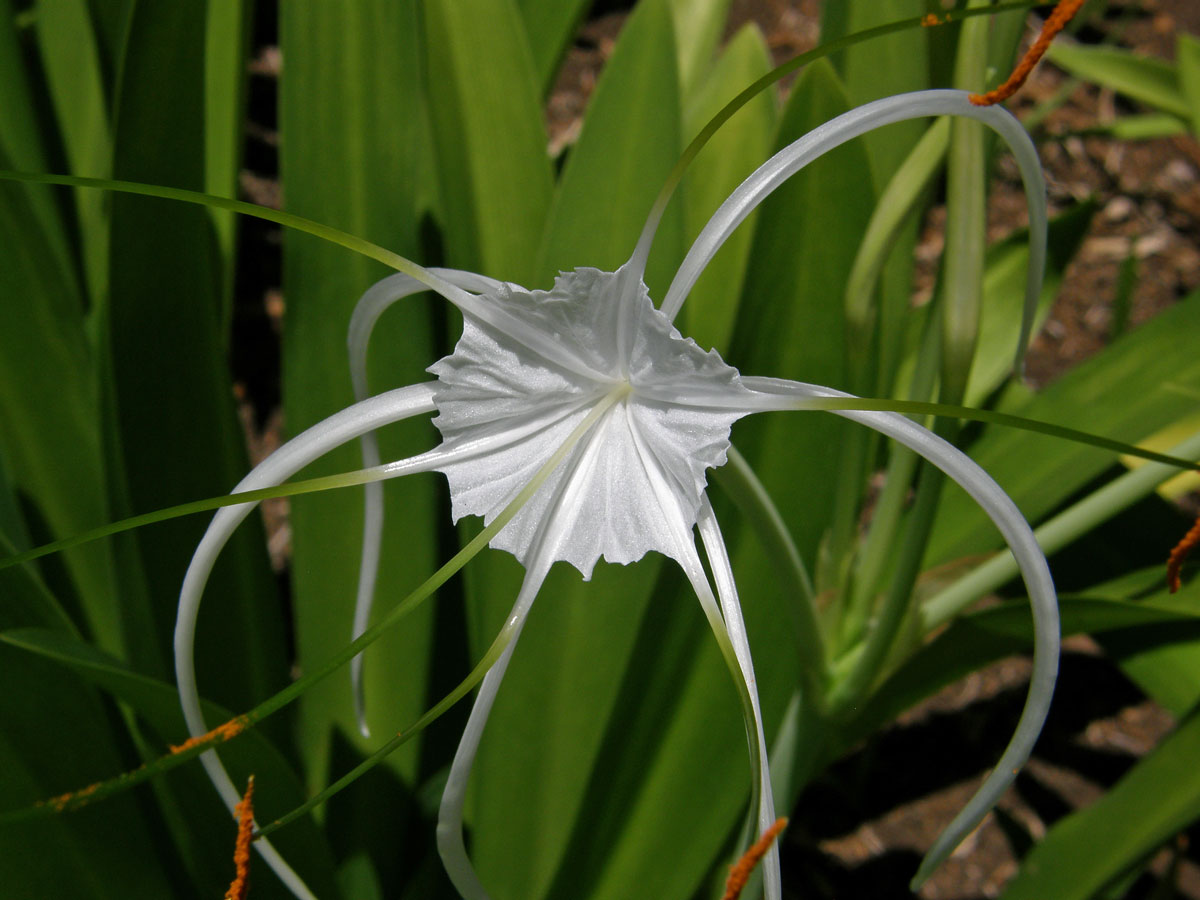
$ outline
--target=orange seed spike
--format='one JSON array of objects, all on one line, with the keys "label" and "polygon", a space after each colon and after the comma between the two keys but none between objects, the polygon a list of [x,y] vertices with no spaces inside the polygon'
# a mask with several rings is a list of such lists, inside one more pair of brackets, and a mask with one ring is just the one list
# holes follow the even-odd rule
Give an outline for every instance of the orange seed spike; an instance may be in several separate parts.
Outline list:
[{"label": "orange seed spike", "polygon": [[236,872],[235,877],[225,895],[225,900],[246,900],[249,885],[248,878],[254,820],[253,805],[254,776],[250,774],[244,796],[235,808],[238,819],[238,830],[234,854],[234,860]]},{"label": "orange seed spike", "polygon": [[245,715],[234,718],[220,725],[203,735],[189,738],[179,745],[170,745],[169,749],[172,754],[177,754],[191,749],[199,744],[227,742],[242,733],[251,723]]},{"label": "orange seed spike", "polygon": [[1200,545],[1200,516],[1196,522],[1177,545],[1172,549],[1167,562],[1167,580],[1170,593],[1175,593],[1181,587],[1180,572],[1182,564],[1187,555],[1196,547]]},{"label": "orange seed spike", "polygon": [[1070,21],[1082,6],[1085,0],[1060,0],[1046,20],[1039,36],[1017,65],[1007,80],[997,88],[984,94],[971,94],[968,98],[972,104],[980,106],[994,105],[1011,97],[1023,84],[1036,64],[1046,52],[1054,38]]},{"label": "orange seed spike", "polygon": [[722,900],[738,900],[752,872],[788,823],[788,818],[779,818],[743,855],[730,870]]}]

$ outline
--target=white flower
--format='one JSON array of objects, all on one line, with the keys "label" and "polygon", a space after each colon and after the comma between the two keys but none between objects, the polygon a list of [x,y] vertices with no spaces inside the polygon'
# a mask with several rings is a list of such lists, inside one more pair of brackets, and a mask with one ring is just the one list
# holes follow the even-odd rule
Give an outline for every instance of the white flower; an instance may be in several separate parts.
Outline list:
[{"label": "white flower", "polygon": [[[436,469],[448,477],[454,519],[481,515],[486,523],[510,515],[490,544],[515,554],[527,571],[504,632],[504,650],[484,679],[452,766],[439,814],[438,843],[448,874],[468,900],[488,897],[466,855],[462,834],[463,798],[480,737],[526,616],[552,563],[564,559],[589,578],[598,558],[624,565],[654,550],[678,562],[695,591],[738,685],[750,737],[756,822],[762,831],[775,820],[764,738],[749,647],[727,553],[705,492],[706,470],[725,463],[731,423],[753,412],[813,409],[847,394],[828,388],[771,378],[745,377],[677,332],[671,323],[696,279],[731,231],[786,178],[834,146],[881,125],[914,117],[949,114],[977,118],[999,132],[1015,153],[1030,199],[1032,243],[1028,300],[1040,290],[1045,240],[1044,190],[1036,155],[1022,128],[1003,109],[974,106],[958,91],[926,91],[866,104],[826,124],[775,155],[733,193],[697,238],[659,309],[654,308],[641,278],[657,219],[650,220],[629,263],[612,273],[583,268],[560,275],[551,291],[533,291],[466,272],[432,270],[387,278],[366,292],[350,325],[352,372],[360,402],[294,438],[247,476],[237,491],[275,485],[329,449],[361,435],[367,467],[380,464],[371,432],[382,424],[435,411],[443,443],[427,453],[383,466],[389,476]],[[1018,731],[992,774],[931,850],[922,873],[944,858],[985,813],[1024,761],[1045,717],[1056,669],[1058,632],[1054,590],[1044,558],[1022,514],[993,481],[959,450],[903,416],[885,412],[834,410],[909,446],[958,482],[994,520],[1020,565],[1035,611],[1037,631],[1033,685]],[[389,304],[431,286],[464,312],[464,332],[453,353],[429,368],[438,381],[367,398],[364,349],[375,320]],[[194,736],[205,733],[193,671],[192,645],[201,592],[216,555],[252,503],[218,511],[192,562],[183,585],[176,631],[176,669],[185,716]],[[380,548],[380,484],[367,485],[367,529],[354,634],[366,627]],[[203,762],[231,810],[239,798],[214,751]],[[298,897],[312,894],[264,840],[257,846]],[[778,855],[773,849],[764,861],[766,896],[780,898]],[[694,543],[697,530],[712,570],[714,591]],[[356,686],[361,684],[358,658],[353,669]]]}]

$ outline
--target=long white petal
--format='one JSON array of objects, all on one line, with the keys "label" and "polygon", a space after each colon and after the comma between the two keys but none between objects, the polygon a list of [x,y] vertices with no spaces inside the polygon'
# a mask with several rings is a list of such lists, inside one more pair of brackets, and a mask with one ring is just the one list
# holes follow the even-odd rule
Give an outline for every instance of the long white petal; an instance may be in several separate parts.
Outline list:
[{"label": "long white petal", "polygon": [[[1050,705],[1058,666],[1060,631],[1056,593],[1046,559],[1031,529],[1016,505],[984,470],[954,446],[901,415],[889,412],[834,410],[837,415],[869,426],[908,446],[956,481],[987,513],[1001,533],[1018,564],[1030,598],[1034,623],[1034,656],[1030,690],[1016,730],[997,765],[972,798],[940,835],[925,857],[913,883],[920,884],[980,821],[1015,777],[1018,769],[1026,762],[1043,725]],[[779,397],[779,409],[787,409],[787,397],[852,397],[844,392],[821,386],[770,378],[744,377],[742,384],[766,397]]]},{"label": "long white petal", "polygon": [[[630,429],[647,475],[660,502],[669,538],[674,545],[670,554],[680,565],[695,593],[735,683],[741,704],[751,758],[751,801],[756,807],[756,818],[760,823],[769,816],[763,831],[775,822],[766,746],[749,649],[726,552],[706,495],[702,495],[699,516],[702,523],[707,509],[710,539],[715,537],[710,559],[723,601],[730,600],[733,608],[722,614],[696,549],[691,530],[689,512],[683,506],[671,472],[658,458],[652,445],[645,440],[635,421],[630,418]],[[767,900],[778,900],[781,889],[777,851],[766,859]],[[740,637],[735,639],[731,632],[731,620]]]},{"label": "long white petal", "polygon": [[[757,814],[758,834],[766,832],[776,820],[766,742],[750,647],[727,549],[710,502],[705,495],[699,512],[698,527],[710,564],[727,630],[741,669],[746,688],[751,698],[754,720],[746,723],[747,731],[757,741],[761,789]],[[774,843],[762,861],[766,900],[780,900],[782,890],[778,847]]]},{"label": "long white petal", "polygon": [[[464,900],[488,900],[488,895],[475,872],[465,848],[462,825],[465,794],[483,732],[527,615],[552,563],[559,556],[561,543],[575,526],[586,499],[586,486],[596,461],[603,425],[601,420],[580,441],[580,452],[567,463],[564,477],[558,482],[546,516],[541,519],[521,589],[504,628],[512,634],[502,655],[485,676],[455,755],[439,809],[437,829],[437,844],[446,872]],[[620,412],[610,410],[605,419]]]},{"label": "long white petal", "polygon": [[[398,389],[345,409],[290,440],[248,474],[235,488],[235,492],[252,490],[279,484],[304,466],[336,447],[374,428],[433,410],[433,391],[431,385],[423,384]],[[201,709],[194,668],[194,642],[196,622],[203,591],[217,557],[236,528],[257,504],[249,502],[219,509],[196,550],[182,584],[174,636],[176,678],[185,720],[192,736],[204,735],[208,729]],[[215,751],[207,751],[200,757],[210,779],[232,813],[241,798]],[[309,899],[313,896],[303,882],[265,839],[254,844],[270,866],[297,897]],[[440,459],[436,457],[427,461],[424,469],[431,469]]]},{"label": "long white petal", "polygon": [[1036,150],[1024,128],[1006,110],[997,106],[975,106],[968,101],[966,92],[951,90],[929,90],[893,96],[865,104],[819,126],[773,156],[735,189],[702,230],[679,268],[660,309],[672,321],[698,277],[726,239],[752,210],[793,174],[828,151],[853,138],[882,126],[910,119],[944,115],[963,116],[981,121],[1000,134],[1012,151],[1020,171],[1028,201],[1031,250],[1026,289],[1025,314],[1019,348],[1025,347],[1044,273],[1047,224],[1046,215],[1045,184]]},{"label": "long white petal", "polygon": [[[368,398],[367,350],[373,329],[385,310],[400,300],[429,289],[426,285],[403,273],[397,273],[383,279],[371,286],[356,303],[350,321],[347,340],[352,384],[356,402]],[[383,521],[383,485],[377,481],[364,485],[364,523],[360,569],[351,639],[355,640],[366,630],[370,619],[380,558]],[[430,268],[430,272],[458,288],[476,292],[499,287],[500,281],[456,269]],[[364,656],[361,652],[351,660],[351,681],[358,727],[364,737],[371,736],[366,720],[362,673]],[[379,466],[381,460],[376,433],[372,431],[361,436],[360,442],[364,469]]]},{"label": "long white petal", "polygon": [[483,680],[455,754],[440,805],[436,832],[438,848],[446,873],[463,900],[489,900],[487,892],[480,881],[466,851],[463,832],[463,810],[467,786],[481,739],[502,681],[533,602],[545,578],[545,569],[531,570],[527,573],[506,625],[512,631],[508,645]]}]

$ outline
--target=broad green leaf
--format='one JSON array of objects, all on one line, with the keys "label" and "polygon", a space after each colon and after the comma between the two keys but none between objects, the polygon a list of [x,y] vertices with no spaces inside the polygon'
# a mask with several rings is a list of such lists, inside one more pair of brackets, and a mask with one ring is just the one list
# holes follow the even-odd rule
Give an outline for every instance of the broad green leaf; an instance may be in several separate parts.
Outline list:
[{"label": "broad green leaf", "polygon": [[[14,488],[26,495],[53,536],[73,534],[112,518],[105,491],[105,470],[98,424],[96,381],[82,319],[82,301],[66,279],[40,229],[29,226],[34,214],[28,196],[17,186],[0,187],[0,293],[7,301],[0,304],[0,448]],[[119,653],[125,642],[118,608],[111,548],[99,544],[70,550],[62,559],[78,592],[85,626],[102,646]]]},{"label": "broad green leaf", "polygon": [[[670,0],[678,58],[680,91],[686,109],[693,99],[695,90],[702,82],[723,33],[731,0]],[[750,79],[739,87],[744,87],[755,79]]]},{"label": "broad green leaf", "polygon": [[[381,0],[371,3],[282,5],[281,44],[289,75],[281,83],[281,163],[288,210],[344,229],[411,256],[418,251],[418,205],[425,189],[419,182],[428,134],[421,91],[421,42],[418,3]],[[353,402],[345,339],[352,309],[365,289],[389,273],[384,267],[291,230],[284,234],[284,289],[287,305],[284,340],[284,400],[288,430],[294,435]],[[291,503],[293,604],[300,667],[312,668],[350,638],[361,547],[363,503],[359,490],[313,495]],[[393,482],[385,488],[384,554],[375,600],[380,614],[436,569],[439,557],[436,530],[444,495],[443,485],[427,477]],[[364,659],[368,723],[377,736],[393,733],[425,710],[433,612],[429,608],[416,612],[404,627],[373,646]],[[369,356],[373,392],[429,379],[423,370],[439,356],[432,325],[441,308],[415,297],[382,317]],[[379,741],[360,738],[353,717],[348,675],[323,682],[300,700],[300,739],[309,790],[324,786],[330,773],[331,731],[335,724],[359,751],[375,749]],[[437,442],[433,428],[416,422],[395,433],[381,434],[383,459],[397,459],[429,448]],[[309,468],[312,475],[346,471],[362,465],[357,446],[346,446]],[[388,759],[392,770],[408,781],[415,776],[419,741]]]},{"label": "broad green leaf", "polygon": [[[640,6],[625,24],[621,36],[589,102],[580,138],[569,155],[543,236],[535,287],[546,288],[556,272],[583,266],[612,271],[629,258],[656,194],[681,151],[681,110],[673,51],[674,39],[666,0],[653,0]],[[667,211],[651,251],[646,278],[653,298],[661,298],[681,256],[680,211],[674,203]]]},{"label": "broad green leaf", "polygon": [[1177,116],[1166,113],[1147,113],[1149,114],[1121,116],[1111,122],[1098,126],[1097,131],[1118,140],[1139,141],[1188,134],[1189,122]]},{"label": "broad green leaf", "polygon": [[[1200,360],[1178,336],[1200,330],[1200,296],[1197,292],[1115,342],[1112,346],[1079,366],[1032,398],[1022,389],[1010,388],[1000,410],[1135,443],[1152,434],[1193,408],[1200,397]],[[970,448],[971,455],[1011,496],[1030,520],[1035,522],[1114,463],[1111,453],[1038,435],[993,427]],[[961,491],[946,491],[926,562],[932,563],[991,549],[1000,541],[994,527]]]},{"label": "broad green leaf", "polygon": [[115,84],[129,35],[129,25],[138,0],[88,0],[88,4],[95,27],[95,37],[100,55],[100,61],[107,88],[107,98],[110,110],[115,100]]},{"label": "broad green leaf", "polygon": [[[1011,655],[1028,652],[1032,646],[1032,624],[1027,602],[1017,601],[962,616],[892,672],[841,735],[843,747],[865,737],[896,716],[946,686],[992,662]],[[1200,640],[1200,616],[1152,598],[1134,601],[1108,598],[1103,587],[1093,594],[1060,597],[1063,635],[1085,633],[1106,636],[1122,634],[1145,649],[1166,648],[1179,639]]]},{"label": "broad green leaf", "polygon": [[541,95],[547,95],[553,87],[559,66],[589,5],[585,0],[517,0],[524,21],[528,44],[532,54],[534,70]]},{"label": "broad green leaf", "polygon": [[1021,870],[1002,895],[1005,900],[1041,900],[1050,896],[1058,900],[1083,900],[1096,896],[1149,857],[1152,852],[1188,826],[1200,813],[1200,768],[1195,763],[1200,750],[1200,715],[1193,714],[1153,751],[1137,763],[1112,789],[1090,806],[1056,823],[1025,859]]},{"label": "broad green leaf", "polygon": [[[18,808],[92,783],[128,767],[128,760],[120,754],[110,715],[95,692],[56,665],[7,646],[0,646],[0,676],[6,689],[0,693],[0,804],[5,809]],[[0,829],[0,881],[7,897],[155,898],[171,895],[171,876],[152,849],[155,845],[144,809],[129,795],[95,809]],[[0,628],[37,625],[43,633],[73,640],[58,604],[42,582],[27,571],[12,568],[0,574]]]},{"label": "broad green leaf", "polygon": [[1163,60],[1138,55],[1130,51],[1111,47],[1085,47],[1059,42],[1051,45],[1046,57],[1072,74],[1112,89],[1165,112],[1191,119],[1192,110],[1182,92],[1177,69]]},{"label": "broad green leaf", "polygon": [[[773,93],[767,90],[754,99],[725,124],[693,161],[682,186],[686,238],[693,241],[713,213],[738,184],[767,159],[775,126],[776,108]],[[726,351],[733,328],[756,216],[752,215],[721,248],[690,293],[682,312],[683,332],[703,346]],[[748,24],[734,36],[696,93],[695,101],[686,108],[684,134],[694,136],[723,105],[772,68],[769,53],[760,30]]]},{"label": "broad green leaf", "polygon": [[[111,489],[129,507],[121,512],[139,512],[228,491],[248,469],[220,332],[220,263],[209,215],[203,209],[116,193],[111,198],[110,285],[101,313],[102,370],[110,419]],[[116,178],[197,189],[204,185],[204,6],[195,4],[138,4],[133,14],[117,92],[112,169]],[[248,528],[234,538],[214,575],[198,633],[198,678],[204,692],[235,708],[248,707],[286,678],[281,607],[269,572],[262,535]],[[139,623],[132,593],[124,596],[123,611],[131,637],[128,659],[148,674],[165,675],[181,580],[206,521],[180,520],[133,535],[141,557],[152,622]]]},{"label": "broad green leaf", "polygon": [[[47,167],[46,145],[39,128],[40,116],[36,110],[29,73],[22,64],[24,56],[19,40],[11,0],[0,0],[0,157],[11,167],[28,171],[44,171]],[[32,207],[29,213],[32,219],[36,219],[48,242],[56,264],[66,273],[72,271],[64,226],[49,187],[31,186],[25,192]]]},{"label": "broad green leaf", "polygon": [[[27,628],[0,632],[4,652],[26,658],[33,656],[61,676],[66,670],[131,707],[154,731],[162,742],[154,747],[155,755],[164,751],[166,742],[181,741],[187,734],[174,685],[133,672],[113,658],[70,637],[43,629]],[[303,801],[304,789],[287,762],[256,727],[220,751],[236,783],[244,783],[246,775],[253,773],[256,780],[255,801],[256,815],[265,822]],[[176,796],[187,796],[182,808],[186,811],[194,842],[188,849],[215,862],[222,857],[222,844],[231,849],[233,832],[227,811],[197,765],[181,773],[171,773],[167,779]],[[334,896],[332,864],[325,842],[310,822],[301,822],[272,839],[279,850],[321,896]],[[290,896],[258,860],[255,882],[256,895],[279,897]],[[204,704],[205,717],[213,724],[230,720],[231,713],[214,704]],[[208,891],[200,894],[206,897],[224,881],[225,869],[216,867],[205,875]],[[84,815],[103,812],[128,800],[124,796],[98,804]]]},{"label": "broad green leaf", "polygon": [[[1020,334],[1027,267],[1029,258],[1027,234],[1022,233],[988,249],[984,280],[978,344],[968,381],[965,404],[977,407],[999,386],[1012,369],[1012,357]],[[1066,267],[1074,257],[1090,225],[1096,206],[1091,203],[1084,203],[1056,218],[1050,225],[1046,275],[1034,322],[1034,332],[1040,328],[1058,291]]]},{"label": "broad green leaf", "polygon": [[749,793],[748,753],[734,688],[694,597],[674,564],[669,566],[643,619],[634,652],[630,656],[597,769],[592,776],[581,819],[574,825],[571,848],[549,897],[559,900],[580,896],[579,887],[587,896],[606,900],[626,897],[693,898],[714,858],[723,851],[729,832],[741,826]]},{"label": "broad green leaf", "polygon": [[[909,29],[849,48],[835,55],[834,59],[851,104],[856,105],[887,96],[929,87],[927,70],[928,60],[927,29]],[[821,41],[828,41],[875,26],[925,14],[928,10],[924,0],[848,0],[823,7]],[[910,121],[864,136],[876,188],[881,189],[919,138],[925,126],[919,121]]]},{"label": "broad green leaf", "polygon": [[[67,634],[78,634],[76,627],[45,583],[31,567],[6,569],[0,575],[0,587],[3,591],[4,603],[0,608],[0,627],[9,628],[31,626],[52,628]],[[0,529],[0,550],[6,553],[14,551],[15,546],[9,535],[13,533],[6,526]],[[8,493],[7,485],[3,485],[4,494]],[[6,508],[9,504],[7,498],[3,501]]]},{"label": "broad green leaf", "polygon": [[[56,114],[68,166],[74,174],[103,178],[109,173],[111,148],[108,114],[99,54],[89,9],[85,0],[38,0],[36,34],[50,95]],[[75,196],[86,281],[94,303],[106,289],[107,237],[106,197],[96,190],[77,189]]]},{"label": "broad green leaf", "polygon": [[539,99],[539,86],[522,23],[513,0],[496,0],[467,4],[446,0],[434,0],[423,5],[427,45],[438,50],[427,53],[429,104],[436,143],[447,256],[451,265],[527,285],[533,272],[534,253],[547,213],[553,183]]},{"label": "broad green leaf", "polygon": [[[859,239],[866,227],[874,200],[870,180],[862,177],[869,164],[862,144],[855,141],[833,151],[792,177],[762,205],[752,244],[729,361],[746,374],[782,377],[835,386],[846,384],[845,329],[841,300]],[[832,514],[835,486],[848,424],[830,415],[757,416],[735,426],[734,440],[758,472],[785,518],[805,562],[814,572],[818,545]],[[808,67],[794,86],[779,127],[777,150],[848,108],[848,99],[830,64],[820,61]]]},{"label": "broad green leaf", "polygon": [[1176,55],[1180,88],[1189,109],[1193,132],[1200,133],[1200,38],[1186,33],[1180,33],[1177,38]]},{"label": "broad green leaf", "polygon": [[[1177,630],[1170,633],[1164,625],[1159,633],[1136,629],[1115,631],[1098,637],[1105,652],[1119,663],[1122,669],[1143,691],[1180,720],[1200,702],[1200,636]],[[1138,603],[1176,611],[1183,616],[1192,616],[1200,606],[1200,582],[1191,581],[1173,595],[1164,588],[1164,571],[1161,566],[1144,573],[1148,583],[1125,587],[1124,583],[1134,579],[1124,579],[1091,592],[1097,594],[1106,591],[1115,597],[1135,597]]]},{"label": "broad green leaf", "polygon": [[[205,49],[204,71],[205,169],[204,189],[208,193],[224,197],[236,197],[238,193],[238,175],[241,165],[243,129],[246,107],[246,76],[252,4],[238,0],[208,0],[204,43]],[[237,219],[235,215],[226,211],[211,210],[222,262],[221,305],[221,333],[228,340],[229,320],[232,309]]]}]

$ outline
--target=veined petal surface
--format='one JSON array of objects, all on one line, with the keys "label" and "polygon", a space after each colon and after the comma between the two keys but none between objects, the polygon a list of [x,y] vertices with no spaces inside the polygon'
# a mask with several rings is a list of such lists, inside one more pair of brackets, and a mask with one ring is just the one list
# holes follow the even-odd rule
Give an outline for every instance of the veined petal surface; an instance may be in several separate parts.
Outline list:
[{"label": "veined petal surface", "polygon": [[[551,291],[529,291],[508,283],[480,296],[484,304],[501,308],[518,333],[503,332],[468,315],[455,352],[428,369],[438,378],[435,420],[447,447],[489,439],[493,448],[439,468],[449,480],[454,520],[473,514],[490,521],[520,490],[596,404],[617,392],[621,398],[595,426],[594,434],[573,451],[580,464],[561,466],[491,544],[525,562],[563,477],[581,480],[569,494],[582,499],[569,534],[562,536],[558,555],[589,577],[598,558],[625,565],[653,550],[675,558],[664,514],[647,471],[643,451],[652,453],[694,526],[708,469],[725,463],[730,427],[746,410],[690,405],[683,399],[690,395],[749,397],[737,371],[680,334],[652,304],[645,286],[622,269],[612,273],[583,268],[559,275]],[[536,353],[534,333],[550,340],[575,363],[569,367]],[[510,441],[495,440],[509,432]]]}]

